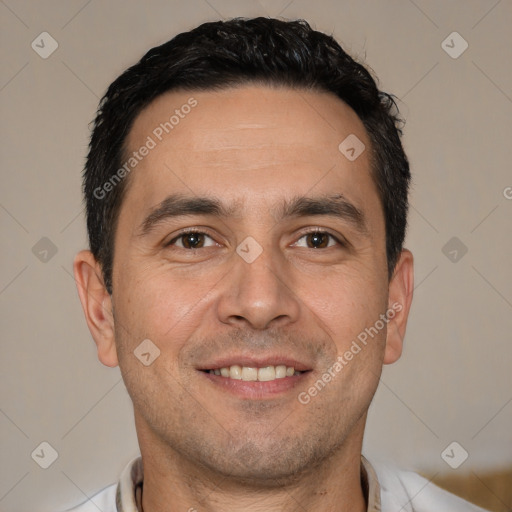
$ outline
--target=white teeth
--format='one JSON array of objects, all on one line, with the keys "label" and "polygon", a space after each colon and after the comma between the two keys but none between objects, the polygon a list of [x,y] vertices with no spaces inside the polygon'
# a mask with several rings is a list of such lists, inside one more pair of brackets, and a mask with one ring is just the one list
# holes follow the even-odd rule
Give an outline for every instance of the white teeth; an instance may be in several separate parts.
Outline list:
[{"label": "white teeth", "polygon": [[254,381],[258,380],[258,370],[257,368],[249,367],[242,367],[242,380],[247,381]]},{"label": "white teeth", "polygon": [[295,374],[299,374],[303,372],[296,371],[293,367],[287,367],[286,365],[268,366],[260,368],[254,367],[248,367],[237,365],[232,365],[232,366],[209,370],[209,373],[220,376],[237,380],[265,382],[292,376]]},{"label": "white teeth", "polygon": [[229,370],[226,368],[224,369],[229,371],[229,377],[233,379],[240,380],[242,379],[242,367],[241,367],[237,365],[232,365],[229,369]]},{"label": "white teeth", "polygon": [[275,366],[276,378],[282,378],[286,377],[286,368],[288,368],[284,365]]},{"label": "white teeth", "polygon": [[276,376],[276,372],[274,367],[272,366],[268,366],[263,368],[258,369],[257,376],[258,380],[261,381],[268,381],[275,380]]}]

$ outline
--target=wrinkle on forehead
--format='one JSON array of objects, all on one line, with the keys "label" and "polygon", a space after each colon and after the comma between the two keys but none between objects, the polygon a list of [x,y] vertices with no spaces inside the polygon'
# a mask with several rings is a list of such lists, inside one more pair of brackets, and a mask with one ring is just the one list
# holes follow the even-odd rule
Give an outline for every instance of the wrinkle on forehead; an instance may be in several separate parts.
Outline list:
[{"label": "wrinkle on forehead", "polygon": [[[355,126],[359,126],[358,135],[365,136],[364,126],[355,112],[346,104],[332,93],[305,91],[290,89],[273,89],[262,86],[247,86],[239,88],[216,91],[172,91],[159,96],[139,114],[129,138],[130,145],[135,147],[149,135],[160,122],[166,122],[171,114],[191,97],[197,99],[197,105],[170,133],[166,134],[159,144],[182,145],[192,148],[200,145],[203,149],[216,148],[233,145],[258,145],[269,141],[284,144],[299,143],[314,146],[334,146],[335,150],[340,141],[352,131]],[[189,129],[189,121],[194,126]]]},{"label": "wrinkle on forehead", "polygon": [[253,147],[242,146],[193,152],[187,156],[187,164],[200,167],[204,169],[223,169],[227,171],[262,170],[276,168],[282,169],[287,168],[289,173],[291,169],[304,168],[308,166],[320,168],[327,166],[326,171],[331,167],[326,160],[326,155],[298,154],[296,145],[261,145]]},{"label": "wrinkle on forehead", "polygon": [[138,166],[137,173],[143,172],[144,178],[138,185],[147,192],[152,202],[158,201],[165,189],[183,185],[196,191],[203,188],[222,187],[225,194],[231,194],[236,187],[245,192],[269,191],[269,187],[286,191],[303,188],[308,190],[318,182],[320,187],[326,180],[340,182],[340,191],[351,195],[349,188],[358,194],[364,183],[370,183],[368,155],[365,151],[355,162],[348,162],[337,148],[342,140],[352,133],[369,145],[364,125],[352,109],[332,94],[290,90],[269,89],[262,87],[249,87],[233,90],[211,91],[170,92],[159,97],[143,111],[135,122],[129,139],[133,148],[140,147],[159,122],[192,97],[197,101],[197,106],[169,133],[164,136]]}]

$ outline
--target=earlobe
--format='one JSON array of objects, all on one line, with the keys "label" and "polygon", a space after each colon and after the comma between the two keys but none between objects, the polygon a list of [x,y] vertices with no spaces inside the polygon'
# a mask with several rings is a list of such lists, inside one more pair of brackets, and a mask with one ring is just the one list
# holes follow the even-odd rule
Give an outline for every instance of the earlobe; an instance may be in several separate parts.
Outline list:
[{"label": "earlobe", "polygon": [[400,358],[403,347],[403,340],[405,336],[407,321],[413,296],[414,280],[413,257],[412,253],[405,248],[401,253],[392,278],[389,285],[388,314],[389,321],[387,326],[386,345],[383,364],[391,364],[395,362]]},{"label": "earlobe", "polygon": [[77,254],[74,261],[74,274],[79,296],[90,332],[97,346],[98,358],[105,366],[114,367],[118,365],[117,353],[115,343],[115,331],[111,297],[106,289],[101,272],[101,267],[90,251],[84,250]]}]

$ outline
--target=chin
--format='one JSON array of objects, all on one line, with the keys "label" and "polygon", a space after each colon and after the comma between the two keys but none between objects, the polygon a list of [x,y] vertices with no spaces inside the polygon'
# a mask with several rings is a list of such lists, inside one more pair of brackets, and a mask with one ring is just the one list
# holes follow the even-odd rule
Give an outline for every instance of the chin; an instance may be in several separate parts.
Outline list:
[{"label": "chin", "polygon": [[201,451],[199,463],[213,473],[222,474],[226,479],[234,484],[250,487],[271,489],[292,485],[301,479],[308,473],[315,470],[332,452],[332,447],[327,445],[319,439],[313,443],[296,438],[280,439],[268,439],[262,443],[246,439],[237,446],[231,444],[229,450],[223,450],[224,456],[219,456],[219,452],[213,453],[209,450]]}]

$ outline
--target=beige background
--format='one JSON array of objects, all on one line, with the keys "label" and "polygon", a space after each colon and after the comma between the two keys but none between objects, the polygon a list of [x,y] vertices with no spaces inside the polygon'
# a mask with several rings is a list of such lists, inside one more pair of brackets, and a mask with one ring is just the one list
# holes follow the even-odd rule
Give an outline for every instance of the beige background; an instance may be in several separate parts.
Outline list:
[{"label": "beige background", "polygon": [[[397,94],[406,123],[404,140],[414,175],[408,246],[416,256],[416,290],[403,359],[385,371],[370,414],[364,453],[371,458],[391,459],[404,466],[425,472],[479,472],[512,464],[512,382],[510,368],[512,352],[512,221],[511,123],[512,105],[511,43],[512,3],[508,0],[276,1],[189,0],[185,1],[39,1],[5,0],[0,3],[2,38],[2,70],[0,99],[2,108],[2,184],[0,202],[2,234],[2,263],[0,269],[0,298],[2,310],[0,417],[2,464],[0,472],[0,510],[8,512],[60,510],[83,501],[104,486],[115,481],[122,467],[138,452],[130,402],[117,369],[104,368],[96,359],[95,348],[84,321],[71,272],[73,255],[86,244],[80,184],[88,139],[88,125],[108,84],[147,50],[200,23],[224,17],[265,15],[307,19],[315,28],[332,33],[348,51],[374,68],[383,89]],[[441,452],[455,440],[470,454],[468,460],[454,471],[441,459]],[[48,31],[60,46],[48,59],[42,59],[30,46],[42,31]],[[30,454],[44,440],[60,454],[46,471],[36,464]],[[467,50],[455,60],[440,45],[455,30],[470,44]],[[455,264],[441,250],[454,235],[469,249]],[[44,236],[57,247],[57,253],[43,263],[31,249]]]}]

